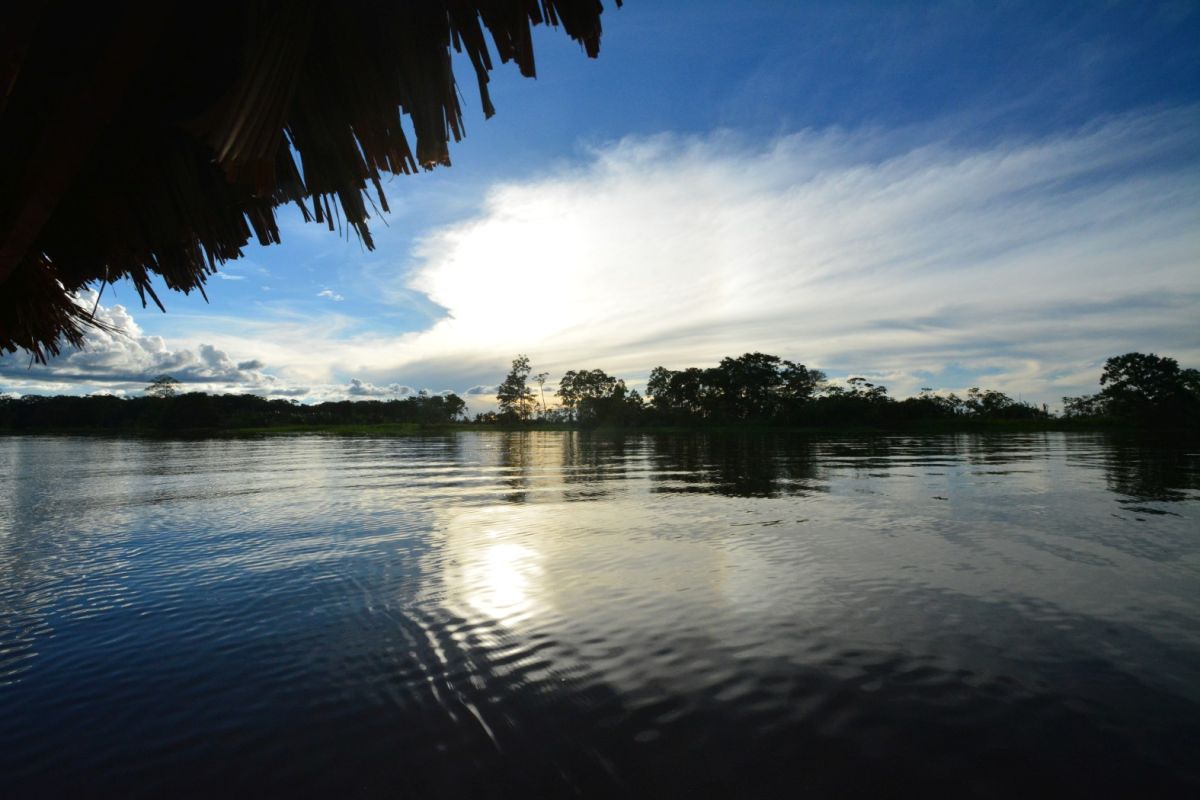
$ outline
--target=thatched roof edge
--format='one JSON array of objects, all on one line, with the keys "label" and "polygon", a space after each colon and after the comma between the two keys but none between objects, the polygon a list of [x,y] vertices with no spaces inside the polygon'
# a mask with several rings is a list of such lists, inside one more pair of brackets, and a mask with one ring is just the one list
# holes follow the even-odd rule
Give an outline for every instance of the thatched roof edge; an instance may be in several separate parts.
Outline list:
[{"label": "thatched roof edge", "polygon": [[[449,144],[465,134],[450,49],[465,53],[473,67],[485,116],[495,112],[487,88],[494,57],[515,63],[523,75],[535,75],[531,25],[558,25],[594,58],[600,48],[600,0],[343,0],[335,5],[308,0],[211,3],[205,6],[129,1],[87,7],[65,2],[33,3],[5,13],[7,25],[0,26],[0,304],[0,352],[26,349],[41,361],[67,343],[79,345],[92,319],[74,297],[85,286],[129,278],[145,300],[158,301],[151,284],[155,276],[173,291],[199,290],[220,264],[239,257],[251,237],[263,245],[281,241],[274,209],[282,203],[297,203],[305,219],[331,227],[344,224],[372,248],[369,208],[387,209],[380,176],[449,164]],[[411,145],[401,118],[416,132]]]}]

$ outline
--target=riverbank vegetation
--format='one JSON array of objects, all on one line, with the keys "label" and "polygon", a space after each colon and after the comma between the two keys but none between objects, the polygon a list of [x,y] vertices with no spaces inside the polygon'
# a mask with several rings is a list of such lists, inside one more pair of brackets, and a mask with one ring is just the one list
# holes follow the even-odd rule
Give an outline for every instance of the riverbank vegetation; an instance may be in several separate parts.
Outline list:
[{"label": "riverbank vegetation", "polygon": [[466,401],[454,394],[421,394],[403,399],[325,402],[316,405],[250,395],[182,393],[180,383],[167,375],[153,380],[142,397],[78,396],[0,398],[0,431],[186,432],[191,431],[373,433],[403,435],[436,429],[481,428],[704,430],[780,429],[822,431],[911,430],[915,431],[1143,428],[1196,429],[1200,426],[1200,372],[1181,368],[1174,359],[1137,353],[1109,358],[1099,378],[1100,391],[1093,395],[1063,398],[1062,415],[991,389],[971,388],[961,395],[924,388],[916,396],[895,400],[885,387],[859,376],[834,384],[821,371],[771,355],[750,353],[722,359],[715,367],[674,370],[659,366],[651,371],[644,395],[600,369],[569,370],[557,382],[547,403],[547,373],[533,374],[529,358],[519,355],[496,391],[498,409],[468,417]]},{"label": "riverbank vegetation", "polygon": [[644,397],[601,369],[569,370],[558,383],[556,407],[548,408],[528,386],[529,358],[519,355],[497,392],[499,411],[476,415],[476,422],[494,424],[566,423],[583,427],[783,427],[795,429],[887,429],[904,428],[949,429],[985,426],[1017,429],[1123,427],[1194,427],[1200,417],[1200,374],[1194,369],[1181,369],[1175,359],[1137,353],[1108,358],[1099,379],[1101,391],[1095,395],[1063,398],[1063,414],[1056,415],[1046,406],[1016,400],[997,390],[972,387],[961,395],[923,387],[917,396],[900,399],[891,398],[886,387],[857,376],[840,383],[831,382],[822,371],[769,354],[752,353],[722,359],[716,367],[675,370],[660,366],[651,370]]},{"label": "riverbank vegetation", "polygon": [[14,399],[0,399],[0,431],[19,432],[56,431],[140,432],[233,431],[256,432],[293,432],[309,430],[327,430],[339,432],[364,432],[385,426],[395,433],[417,433],[422,427],[442,425],[461,419],[467,405],[456,395],[425,395],[385,401],[341,401],[307,405],[289,400],[264,398],[247,394],[212,395],[198,392],[179,393],[174,388],[177,384],[159,379],[143,397],[125,398],[110,396],[26,396]]}]

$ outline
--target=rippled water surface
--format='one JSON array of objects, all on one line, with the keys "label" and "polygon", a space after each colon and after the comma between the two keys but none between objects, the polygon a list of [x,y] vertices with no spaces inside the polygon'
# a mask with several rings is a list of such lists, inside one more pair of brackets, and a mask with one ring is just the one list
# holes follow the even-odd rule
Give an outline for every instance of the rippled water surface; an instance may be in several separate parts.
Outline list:
[{"label": "rippled water surface", "polygon": [[913,787],[1000,798],[1018,792],[1178,794],[1200,786],[1200,448],[1081,435],[901,437],[844,439],[593,436],[567,433],[470,433],[436,438],[289,438],[189,441],[0,437],[0,796],[242,794],[435,797],[600,794],[896,794]]}]

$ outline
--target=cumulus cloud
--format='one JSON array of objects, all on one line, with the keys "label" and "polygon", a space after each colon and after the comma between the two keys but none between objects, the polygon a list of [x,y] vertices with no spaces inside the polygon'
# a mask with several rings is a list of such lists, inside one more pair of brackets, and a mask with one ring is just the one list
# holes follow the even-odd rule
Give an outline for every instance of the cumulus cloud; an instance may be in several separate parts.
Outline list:
[{"label": "cumulus cloud", "polygon": [[331,301],[339,302],[344,300],[344,296],[329,289],[324,289],[316,296],[330,299]]},{"label": "cumulus cloud", "polygon": [[9,355],[0,358],[0,396],[18,397],[24,394],[87,394],[125,396],[139,395],[153,378],[166,373],[184,383],[184,390],[217,393],[251,393],[270,398],[288,398],[311,402],[419,396],[431,392],[396,383],[380,386],[355,378],[346,383],[295,383],[266,372],[266,362],[256,358],[237,360],[213,344],[202,343],[194,348],[170,346],[162,337],[146,335],[126,307],[97,305],[95,292],[87,292],[78,301],[90,309],[96,307],[96,318],[108,328],[88,330],[86,347],[77,351],[66,351],[43,366]]},{"label": "cumulus cloud", "polygon": [[278,378],[263,372],[265,365],[258,359],[236,361],[224,351],[210,344],[201,343],[196,349],[169,346],[162,337],[145,334],[126,307],[121,305],[105,306],[97,303],[97,292],[85,291],[77,300],[88,309],[95,308],[95,318],[105,327],[88,330],[86,347],[79,350],[67,349],[44,365],[32,365],[14,355],[0,357],[0,377],[7,383],[35,392],[69,392],[94,386],[111,393],[133,392],[158,375],[167,374],[199,390],[272,390]]},{"label": "cumulus cloud", "polygon": [[352,397],[401,397],[414,396],[423,393],[411,387],[395,383],[384,386],[380,386],[355,378],[350,380],[349,384],[346,390],[346,394]]},{"label": "cumulus cloud", "polygon": [[[140,394],[152,379],[166,373],[183,383],[185,390],[215,393],[251,393],[267,397],[289,398],[312,402],[352,399],[395,398],[433,394],[398,382],[380,386],[354,377],[346,383],[320,383],[294,382],[267,372],[265,360],[254,358],[238,360],[214,344],[200,343],[194,347],[172,346],[160,336],[146,335],[126,307],[98,305],[96,292],[84,292],[78,299],[105,327],[88,330],[84,349],[68,350],[41,366],[12,355],[0,357],[0,396],[18,397],[24,394],[94,394],[128,396]],[[443,390],[437,394],[448,394],[453,390]]]},{"label": "cumulus cloud", "polygon": [[[410,386],[394,383],[383,386],[379,386],[357,378],[352,378],[342,389],[342,394],[349,398],[395,398],[445,396],[453,394],[460,394],[456,390],[446,389],[435,391],[428,389],[416,389]],[[335,387],[323,387],[322,396],[332,396],[338,394],[337,390],[329,391]]]}]

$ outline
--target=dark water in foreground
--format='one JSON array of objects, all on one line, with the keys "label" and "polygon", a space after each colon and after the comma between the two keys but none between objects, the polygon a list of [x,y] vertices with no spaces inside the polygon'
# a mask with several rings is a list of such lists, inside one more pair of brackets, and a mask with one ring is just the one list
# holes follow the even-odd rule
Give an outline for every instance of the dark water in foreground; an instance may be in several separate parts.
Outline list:
[{"label": "dark water in foreground", "polygon": [[1200,788],[1200,448],[1138,445],[1089,435],[894,437],[873,439],[593,438],[539,432],[404,439],[305,437],[231,441],[170,442],[0,437],[0,796],[242,794],[409,796],[625,794],[898,794],[915,788],[998,798],[1037,791],[1065,794],[1180,794]]}]

